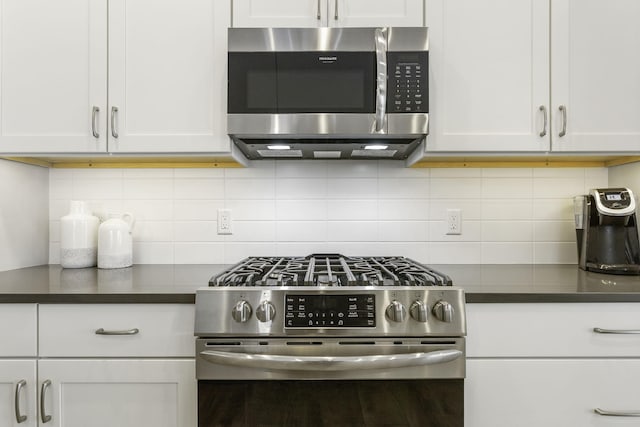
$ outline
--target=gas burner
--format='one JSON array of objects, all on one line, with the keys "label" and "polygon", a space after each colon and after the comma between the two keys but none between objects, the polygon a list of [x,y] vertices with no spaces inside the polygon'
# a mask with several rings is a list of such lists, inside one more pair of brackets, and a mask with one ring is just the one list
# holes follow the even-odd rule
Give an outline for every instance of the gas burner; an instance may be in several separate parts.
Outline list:
[{"label": "gas burner", "polygon": [[313,254],[306,257],[250,257],[212,278],[209,285],[220,287],[230,286],[261,287],[304,286],[317,287],[379,286],[452,286],[451,279],[447,276],[412,260],[401,256],[383,257],[349,257],[338,254]]}]

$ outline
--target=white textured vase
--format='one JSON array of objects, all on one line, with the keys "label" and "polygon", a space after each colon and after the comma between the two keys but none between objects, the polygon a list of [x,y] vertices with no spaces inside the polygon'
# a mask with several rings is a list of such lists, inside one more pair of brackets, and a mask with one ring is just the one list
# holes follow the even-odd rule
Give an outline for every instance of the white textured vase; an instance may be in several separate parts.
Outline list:
[{"label": "white textured vase", "polygon": [[81,201],[71,201],[69,214],[62,217],[60,221],[61,225],[60,246],[60,263],[63,268],[83,268],[96,266],[97,262],[97,244],[99,221],[98,217],[92,215],[87,202]]},{"label": "white textured vase", "polygon": [[132,231],[135,220],[132,214],[128,213],[122,214],[110,214],[108,219],[100,225],[98,235],[98,268],[105,269],[125,268],[132,265]]}]

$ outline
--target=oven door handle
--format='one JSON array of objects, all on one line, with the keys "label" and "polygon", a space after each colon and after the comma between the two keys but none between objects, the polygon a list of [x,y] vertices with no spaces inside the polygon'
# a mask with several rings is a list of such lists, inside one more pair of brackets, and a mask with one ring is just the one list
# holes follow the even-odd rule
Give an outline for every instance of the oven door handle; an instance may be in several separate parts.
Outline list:
[{"label": "oven door handle", "polygon": [[376,369],[389,369],[446,363],[464,356],[461,350],[439,350],[439,351],[384,355],[342,356],[301,356],[256,354],[215,351],[206,351],[200,352],[201,358],[211,363],[235,366],[276,370],[301,371],[338,371]]}]

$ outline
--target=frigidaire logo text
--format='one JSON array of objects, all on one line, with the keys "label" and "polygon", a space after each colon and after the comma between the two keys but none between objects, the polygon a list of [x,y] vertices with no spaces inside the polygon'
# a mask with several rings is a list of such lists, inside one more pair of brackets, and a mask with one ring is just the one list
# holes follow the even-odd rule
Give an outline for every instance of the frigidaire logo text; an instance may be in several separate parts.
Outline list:
[{"label": "frigidaire logo text", "polygon": [[336,61],[337,59],[337,57],[335,56],[322,56],[318,58],[320,59],[318,60],[323,61]]}]

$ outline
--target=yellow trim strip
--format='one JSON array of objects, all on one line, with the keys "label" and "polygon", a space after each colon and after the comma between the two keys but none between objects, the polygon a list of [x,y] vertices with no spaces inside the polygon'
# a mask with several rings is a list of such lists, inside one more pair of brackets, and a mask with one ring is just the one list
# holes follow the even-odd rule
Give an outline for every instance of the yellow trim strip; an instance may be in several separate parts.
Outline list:
[{"label": "yellow trim strip", "polygon": [[609,167],[622,165],[631,163],[640,162],[640,157],[622,157],[605,162],[605,166]]},{"label": "yellow trim strip", "polygon": [[116,168],[240,168],[244,166],[234,162],[102,162],[98,161],[94,162],[88,162],[58,162],[50,164],[52,168],[93,168],[97,169]]},{"label": "yellow trim strip", "polygon": [[41,159],[34,158],[12,157],[3,157],[1,158],[5,160],[12,161],[27,164],[44,167],[50,168],[52,166],[51,162],[46,161]]},{"label": "yellow trim strip", "polygon": [[417,168],[557,168],[586,167],[607,167],[606,161],[502,161],[440,161],[428,161],[414,164],[412,167]]}]

